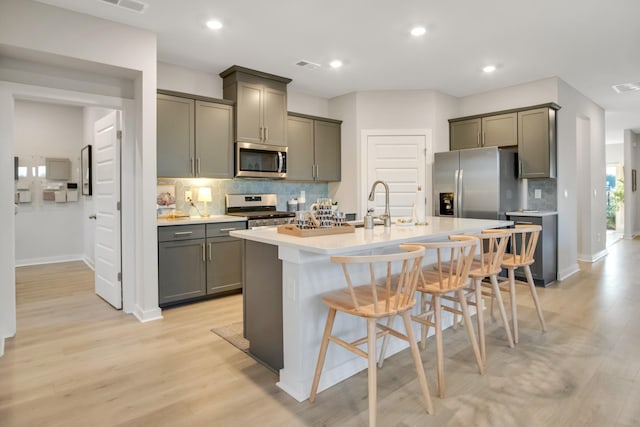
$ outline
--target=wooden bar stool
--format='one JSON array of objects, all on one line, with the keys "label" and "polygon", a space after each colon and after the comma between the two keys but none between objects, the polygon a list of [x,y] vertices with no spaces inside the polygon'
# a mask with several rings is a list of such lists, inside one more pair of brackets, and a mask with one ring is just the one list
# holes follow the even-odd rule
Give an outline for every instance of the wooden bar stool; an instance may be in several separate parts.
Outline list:
[{"label": "wooden bar stool", "polygon": [[[314,402],[329,342],[333,342],[368,360],[369,426],[376,426],[376,402],[377,398],[376,373],[376,342],[378,338],[390,335],[408,341],[428,414],[433,413],[433,408],[421,359],[411,324],[409,311],[416,305],[415,293],[425,249],[419,245],[400,245],[401,253],[361,256],[331,256],[331,262],[340,263],[346,280],[347,288],[324,294],[322,300],[329,308],[328,314],[310,394],[309,401]],[[347,342],[331,334],[337,311],[367,319],[367,336],[351,342]],[[407,335],[391,328],[391,323],[383,325],[377,321],[396,316],[402,317]],[[359,286],[354,286],[351,276],[363,271],[362,265],[353,264],[368,264],[369,283]],[[358,346],[367,343],[367,351],[362,350]]]},{"label": "wooden bar stool", "polygon": [[[508,270],[508,279],[509,287],[507,291],[510,296],[511,313],[514,341],[517,345],[519,339],[518,332],[518,326],[516,296],[516,283],[528,285],[537,313],[538,318],[543,332],[546,332],[546,327],[541,306],[529,266],[535,262],[534,255],[540,232],[542,227],[538,225],[517,225],[509,230],[511,234],[510,243],[510,247],[503,257],[502,267]],[[515,281],[515,270],[522,267],[528,282]]]},{"label": "wooden bar stool", "polygon": [[[512,349],[514,345],[509,321],[507,317],[497,278],[502,269],[503,258],[511,233],[508,229],[488,229],[479,234],[473,235],[481,241],[481,249],[472,264],[469,274],[472,281],[472,291],[465,294],[468,305],[476,306],[476,316],[481,355],[484,363],[486,363],[486,348],[482,296],[491,296],[491,303],[493,307],[493,298],[496,299],[507,337],[508,344]],[[490,283],[483,282],[484,279],[489,279]]]},{"label": "wooden bar stool", "polygon": [[[417,291],[421,293],[421,307],[419,315],[411,315],[412,320],[422,325],[422,348],[426,348],[426,339],[429,327],[433,326],[435,330],[437,375],[439,396],[443,398],[445,394],[443,340],[442,335],[442,320],[441,315],[443,310],[462,315],[469,339],[481,374],[484,374],[484,365],[468,311],[467,302],[464,293],[464,288],[468,286],[468,279],[474,256],[479,241],[476,237],[467,235],[451,235],[449,241],[428,243],[419,243],[427,249],[425,255],[434,252],[438,262],[421,270],[417,287]],[[460,309],[441,304],[443,298],[460,304]],[[386,343],[383,344],[379,365],[382,364]],[[455,296],[449,298],[450,293]],[[431,296],[427,302],[427,295]]]}]

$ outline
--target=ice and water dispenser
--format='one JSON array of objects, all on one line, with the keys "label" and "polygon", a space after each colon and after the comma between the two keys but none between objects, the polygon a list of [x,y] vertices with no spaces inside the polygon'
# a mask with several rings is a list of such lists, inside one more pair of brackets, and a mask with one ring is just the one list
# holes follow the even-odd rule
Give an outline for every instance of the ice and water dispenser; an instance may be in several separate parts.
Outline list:
[{"label": "ice and water dispenser", "polygon": [[439,193],[439,212],[441,216],[454,216],[454,193],[450,192],[445,192],[443,193]]}]

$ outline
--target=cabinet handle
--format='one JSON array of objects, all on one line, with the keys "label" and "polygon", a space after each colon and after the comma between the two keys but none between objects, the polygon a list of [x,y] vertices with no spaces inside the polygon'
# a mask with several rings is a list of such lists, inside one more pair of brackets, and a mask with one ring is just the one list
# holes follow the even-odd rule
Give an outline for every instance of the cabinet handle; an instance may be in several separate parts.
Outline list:
[{"label": "cabinet handle", "polygon": [[212,260],[212,246],[211,242],[208,243],[209,258],[208,258],[210,263]]},{"label": "cabinet handle", "polygon": [[203,263],[206,262],[205,245],[204,243],[201,244],[202,250],[202,259]]},{"label": "cabinet handle", "polygon": [[260,127],[260,140],[263,141],[264,141],[264,128],[262,127]]},{"label": "cabinet handle", "polygon": [[519,160],[518,163],[518,177],[521,177],[522,175],[522,160]]},{"label": "cabinet handle", "polygon": [[190,170],[192,175],[195,176],[195,169],[194,162],[194,158],[190,158]]},{"label": "cabinet handle", "polygon": [[485,133],[483,130],[482,135],[482,145],[484,148],[485,144]]},{"label": "cabinet handle", "polygon": [[264,128],[265,132],[265,135],[264,140],[267,141],[269,140],[269,134],[268,127],[266,127]]},{"label": "cabinet handle", "polygon": [[527,221],[516,221],[516,224],[520,224],[531,225],[533,224],[533,222]]},{"label": "cabinet handle", "polygon": [[196,160],[197,169],[196,167],[197,172],[197,176],[200,176],[201,171],[200,170],[200,159],[199,156]]},{"label": "cabinet handle", "polygon": [[480,134],[478,131],[477,138],[477,146],[480,147]]},{"label": "cabinet handle", "polygon": [[174,232],[174,236],[182,236],[194,234],[193,233],[192,231],[183,231],[181,232]]},{"label": "cabinet handle", "polygon": [[231,231],[238,229],[236,227],[233,227],[229,228],[222,228],[218,231],[222,232],[226,232]]},{"label": "cabinet handle", "polygon": [[319,166],[317,163],[315,166],[316,169],[315,174],[315,178],[318,179],[319,175]]}]

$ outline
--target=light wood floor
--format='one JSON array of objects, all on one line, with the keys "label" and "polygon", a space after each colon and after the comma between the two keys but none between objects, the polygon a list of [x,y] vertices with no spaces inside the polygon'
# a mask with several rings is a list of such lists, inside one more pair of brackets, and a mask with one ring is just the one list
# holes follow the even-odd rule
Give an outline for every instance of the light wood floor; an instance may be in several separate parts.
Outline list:
[{"label": "light wood floor", "polygon": [[[144,324],[111,308],[93,293],[92,274],[81,262],[17,268],[18,336],[7,341],[4,358],[0,358],[0,426],[359,426],[367,424],[367,379],[365,371],[319,394],[315,404],[297,402],[275,386],[276,376],[209,330],[214,327],[242,320],[241,295],[165,310],[163,320]],[[433,344],[421,353],[434,399],[435,415],[429,417],[423,409],[411,359],[406,351],[394,356],[379,370],[378,417],[380,426],[640,426],[640,241],[621,241],[610,247],[610,255],[559,284],[539,290],[549,330],[542,335],[530,299],[523,293],[519,300],[521,317],[520,344],[513,350],[506,346],[499,323],[488,324],[486,376],[479,375],[463,328],[445,331],[445,363],[448,398],[436,398]],[[334,346],[328,351],[343,351]]]}]

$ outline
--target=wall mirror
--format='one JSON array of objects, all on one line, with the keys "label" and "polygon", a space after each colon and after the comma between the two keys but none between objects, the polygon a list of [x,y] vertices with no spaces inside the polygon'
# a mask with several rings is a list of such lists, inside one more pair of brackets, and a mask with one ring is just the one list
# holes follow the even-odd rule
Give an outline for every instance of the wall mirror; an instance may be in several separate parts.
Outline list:
[{"label": "wall mirror", "polygon": [[91,171],[92,159],[91,145],[88,145],[81,149],[81,181],[82,195],[88,196],[92,195],[92,175]]}]

